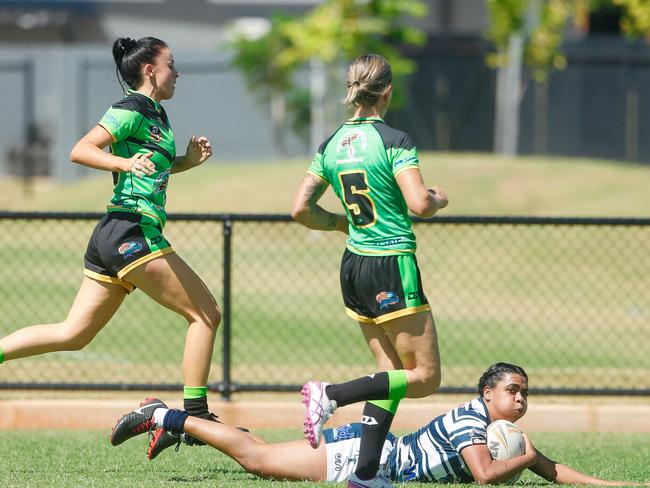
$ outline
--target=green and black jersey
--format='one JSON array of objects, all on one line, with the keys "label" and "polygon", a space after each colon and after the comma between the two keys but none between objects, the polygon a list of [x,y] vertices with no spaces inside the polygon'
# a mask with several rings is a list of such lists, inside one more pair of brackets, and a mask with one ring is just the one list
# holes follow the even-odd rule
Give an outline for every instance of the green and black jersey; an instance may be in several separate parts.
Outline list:
[{"label": "green and black jersey", "polygon": [[150,175],[143,175],[141,179],[131,173],[114,173],[114,194],[107,211],[134,211],[154,219],[162,228],[166,221],[165,205],[168,182],[176,152],[174,137],[167,115],[162,106],[147,96],[135,91],[129,91],[124,98],[110,107],[98,123],[110,133],[114,140],[110,147],[113,154],[129,159],[136,154],[152,152],[151,160],[155,165],[156,171]]},{"label": "green and black jersey", "polygon": [[408,135],[389,126],[380,118],[358,118],[349,120],[321,145],[308,171],[332,185],[333,190],[345,207],[349,222],[349,236],[346,244],[350,251],[362,255],[393,255],[416,252],[415,236],[411,229],[412,223],[408,213],[408,208],[395,178],[402,170],[420,167],[416,148]]}]

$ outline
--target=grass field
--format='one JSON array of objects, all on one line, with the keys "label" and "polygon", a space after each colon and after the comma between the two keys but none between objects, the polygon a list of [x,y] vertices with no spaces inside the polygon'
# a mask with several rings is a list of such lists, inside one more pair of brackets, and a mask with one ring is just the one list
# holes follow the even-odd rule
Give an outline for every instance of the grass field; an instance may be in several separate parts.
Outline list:
[{"label": "grass field", "polygon": [[[423,280],[437,320],[443,359],[443,385],[470,385],[490,361],[507,360],[527,365],[534,386],[571,386],[650,387],[650,304],[646,291],[650,286],[650,263],[645,257],[648,228],[617,228],[499,227],[419,225],[416,229]],[[337,234],[309,232],[295,224],[237,223],[233,239],[233,380],[242,382],[301,383],[305,377],[325,373],[333,382],[366,372],[372,363],[368,351],[340,306],[337,269],[344,238]],[[585,160],[501,159],[483,155],[425,154],[423,160],[425,179],[448,187],[452,202],[446,214],[501,214],[597,216],[610,215],[641,216],[648,215],[647,167]],[[85,382],[179,382],[184,321],[136,291],[96,340],[81,352],[48,355],[5,365],[0,371],[0,381],[63,381],[67,378]],[[0,335],[24,325],[62,320],[80,281],[81,257],[94,222],[0,222],[0,290],[5,298],[0,306]],[[305,162],[217,164],[174,176],[170,191],[170,211],[197,212],[287,212],[292,194],[305,171]],[[10,208],[101,211],[111,187],[108,175],[59,186],[38,182],[33,200],[22,200],[10,182],[0,182],[0,197]],[[165,231],[168,238],[222,301],[222,238],[219,224],[171,222]],[[152,333],[164,338],[155,362],[144,353]],[[220,352],[216,352],[211,381],[221,380]],[[330,209],[339,207],[328,194]]]},{"label": "grass field", "polygon": [[[451,215],[622,216],[650,217],[650,198],[645,184],[650,167],[613,161],[563,158],[501,158],[486,154],[440,153],[422,153],[421,165],[425,183],[441,185],[450,195],[450,204],[443,214]],[[197,169],[172,176],[168,193],[168,212],[288,213],[293,195],[309,164],[308,159],[283,162],[220,162],[217,147],[214,160]],[[67,184],[58,184],[50,180],[35,181],[32,197],[26,196],[19,181],[8,179],[0,180],[0,210],[48,210],[103,211],[111,192],[112,184],[109,173],[95,171],[87,178]],[[328,191],[323,201],[333,209],[338,209],[340,205]]]},{"label": "grass field", "polygon": [[[131,488],[135,486],[186,487],[224,487],[261,488],[282,487],[303,488],[329,485],[325,483],[299,482],[270,482],[247,474],[232,460],[210,448],[182,448],[177,452],[166,452],[153,462],[146,461],[146,442],[144,438],[134,439],[118,447],[108,445],[107,432],[89,431],[44,431],[31,433],[14,431],[3,431],[0,446],[0,485],[6,488],[23,488],[116,487]],[[631,481],[648,481],[650,477],[647,468],[650,455],[650,438],[641,435],[601,434],[540,434],[533,435],[532,440],[538,449],[551,458],[568,464],[590,474],[603,478]],[[263,431],[262,436],[270,442],[299,438],[300,431]],[[549,484],[527,470],[518,484],[533,485]],[[428,485],[410,482],[407,486],[417,488]]]}]

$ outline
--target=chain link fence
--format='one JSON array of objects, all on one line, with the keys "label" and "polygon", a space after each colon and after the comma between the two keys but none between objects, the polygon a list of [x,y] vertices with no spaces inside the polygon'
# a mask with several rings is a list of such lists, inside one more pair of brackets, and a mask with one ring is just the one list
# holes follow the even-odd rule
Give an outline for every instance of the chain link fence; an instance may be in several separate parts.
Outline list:
[{"label": "chain link fence", "polygon": [[[443,366],[442,392],[473,392],[476,379],[489,364],[500,360],[524,365],[537,392],[650,395],[650,219],[601,219],[438,217],[430,221],[415,221],[419,260],[424,286],[437,323]],[[294,391],[307,379],[317,378],[336,383],[374,371],[373,360],[355,323],[345,315],[338,285],[338,268],[345,241],[342,234],[310,231],[282,216],[246,215],[171,215],[165,234],[176,250],[204,280],[224,309],[210,377],[210,387],[226,396],[238,391]],[[186,322],[136,290],[91,344],[81,351],[54,353],[0,364],[0,388],[175,389],[182,385],[181,361]],[[85,245],[100,214],[52,214],[0,213],[0,337],[26,325],[64,321],[81,280]]]}]

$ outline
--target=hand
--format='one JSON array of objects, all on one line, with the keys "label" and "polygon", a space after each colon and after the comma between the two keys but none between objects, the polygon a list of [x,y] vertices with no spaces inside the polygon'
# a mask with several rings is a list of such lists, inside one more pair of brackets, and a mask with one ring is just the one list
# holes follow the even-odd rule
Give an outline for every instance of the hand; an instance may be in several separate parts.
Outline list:
[{"label": "hand", "polygon": [[527,467],[533,466],[537,461],[537,452],[529,438],[526,433],[521,433],[524,439],[525,445],[525,452],[524,456],[528,459]]},{"label": "hand", "polygon": [[445,208],[448,204],[449,200],[447,195],[445,191],[441,188],[437,186],[430,187],[428,190],[434,197],[438,203],[438,208],[440,209]]},{"label": "hand", "polygon": [[147,153],[140,153],[127,160],[128,165],[125,172],[135,174],[138,178],[142,178],[143,175],[151,175],[156,171],[154,163],[149,159],[153,154],[151,151]]},{"label": "hand", "polygon": [[203,136],[198,137],[193,135],[187,145],[186,157],[191,166],[195,166],[200,164],[207,160],[212,154],[211,144],[207,138]]}]

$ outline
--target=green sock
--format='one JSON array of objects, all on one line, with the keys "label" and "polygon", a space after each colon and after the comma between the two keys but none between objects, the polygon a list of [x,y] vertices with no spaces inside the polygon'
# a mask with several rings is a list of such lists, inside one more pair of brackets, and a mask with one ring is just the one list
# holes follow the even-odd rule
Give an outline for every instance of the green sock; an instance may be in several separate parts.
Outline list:
[{"label": "green sock", "polygon": [[392,399],[388,400],[371,400],[367,402],[372,404],[388,412],[394,416],[395,415],[401,400],[402,399]]},{"label": "green sock", "polygon": [[387,371],[388,375],[389,385],[389,393],[388,398],[392,400],[399,400],[405,397],[408,384],[407,376],[405,370],[391,370]]},{"label": "green sock", "polygon": [[0,363],[1,365],[4,361],[4,353],[1,347],[0,350]]},{"label": "green sock", "polygon": [[207,391],[207,386],[198,387],[184,386],[184,410],[194,416],[204,416],[208,414]]},{"label": "green sock", "polygon": [[184,386],[184,399],[195,399],[203,397],[207,397],[207,386],[194,387],[190,386]]}]

